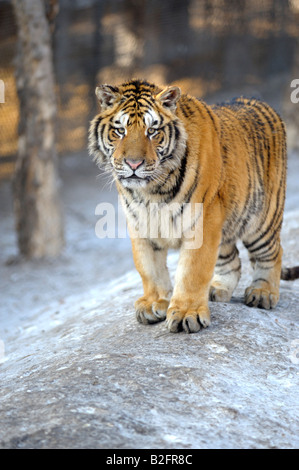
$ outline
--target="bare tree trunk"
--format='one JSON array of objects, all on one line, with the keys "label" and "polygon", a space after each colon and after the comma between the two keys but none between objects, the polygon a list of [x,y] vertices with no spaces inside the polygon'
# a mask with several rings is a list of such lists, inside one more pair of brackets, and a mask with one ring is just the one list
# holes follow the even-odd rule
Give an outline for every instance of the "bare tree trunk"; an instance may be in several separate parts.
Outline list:
[{"label": "bare tree trunk", "polygon": [[55,142],[55,131],[56,105],[50,31],[48,22],[45,15],[45,8],[43,0],[13,0],[18,27],[18,50],[16,64],[17,85],[20,103],[19,144],[14,183],[14,196],[16,224],[20,254],[28,258],[38,258],[58,255],[63,245],[63,229],[62,216],[58,189],[57,156]]}]

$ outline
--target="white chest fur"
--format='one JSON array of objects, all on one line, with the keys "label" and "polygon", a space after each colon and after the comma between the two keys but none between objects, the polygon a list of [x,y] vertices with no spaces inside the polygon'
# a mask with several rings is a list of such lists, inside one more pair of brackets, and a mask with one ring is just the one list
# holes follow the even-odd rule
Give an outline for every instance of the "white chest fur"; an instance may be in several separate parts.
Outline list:
[{"label": "white chest fur", "polygon": [[121,199],[126,215],[131,237],[150,239],[154,244],[160,248],[179,248],[183,240],[190,241],[190,248],[199,248],[202,243],[202,233],[203,205],[187,203],[186,204],[174,203],[169,204],[152,202],[142,203],[136,200],[132,199],[130,203]]}]

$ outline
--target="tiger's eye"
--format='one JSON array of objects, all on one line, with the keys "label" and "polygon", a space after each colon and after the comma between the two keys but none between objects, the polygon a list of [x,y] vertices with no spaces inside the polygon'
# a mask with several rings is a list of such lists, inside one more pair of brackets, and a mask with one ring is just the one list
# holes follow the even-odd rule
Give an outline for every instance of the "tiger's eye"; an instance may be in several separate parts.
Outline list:
[{"label": "tiger's eye", "polygon": [[123,135],[125,134],[125,129],[123,128],[117,128],[115,129],[118,134]]},{"label": "tiger's eye", "polygon": [[148,127],[147,134],[150,136],[154,135],[157,131],[158,130],[152,127],[150,127],[149,129]]}]

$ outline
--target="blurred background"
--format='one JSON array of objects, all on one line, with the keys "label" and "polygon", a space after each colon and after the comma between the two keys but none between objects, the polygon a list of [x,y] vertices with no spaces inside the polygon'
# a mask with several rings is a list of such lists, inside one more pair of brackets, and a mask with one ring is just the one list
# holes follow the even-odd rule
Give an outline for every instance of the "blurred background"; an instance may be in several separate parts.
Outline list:
[{"label": "blurred background", "polygon": [[[117,83],[132,77],[139,77],[162,84],[175,82],[187,91],[210,102],[244,93],[248,95],[261,96],[283,113],[289,113],[290,79],[299,77],[298,43],[299,31],[299,0],[60,0],[55,2],[45,1],[46,9],[52,8],[52,14],[50,18],[58,110],[57,147],[60,157],[77,152],[86,152],[86,139],[89,120],[96,113],[95,86],[100,83]],[[12,3],[8,0],[0,0],[0,78],[5,82],[5,104],[0,104],[0,178],[7,178],[13,173],[17,150],[19,107],[14,70],[17,39],[17,28]]]},{"label": "blurred background", "polygon": [[[123,272],[132,266],[129,244],[125,241],[97,240],[94,233],[96,204],[102,201],[115,201],[115,193],[108,192],[105,180],[97,177],[99,172],[86,151],[89,122],[98,111],[94,91],[97,84],[104,83],[117,84],[133,77],[141,78],[161,84],[178,84],[182,90],[212,103],[229,99],[240,94],[262,98],[278,110],[287,123],[289,153],[298,158],[299,105],[291,101],[291,81],[299,77],[299,0],[11,0],[0,0],[0,78],[5,86],[5,102],[0,104],[0,228],[1,232],[0,271],[1,290],[9,296],[14,296],[15,286],[10,283],[18,283],[19,292],[32,292],[30,301],[40,297],[40,284],[46,275],[48,284],[47,299],[59,291],[63,297],[66,291],[66,279],[69,279],[69,291],[88,285],[104,276],[103,263],[106,275]],[[56,103],[56,111],[53,115],[56,129],[54,154],[46,157],[54,162],[55,171],[43,170],[43,178],[38,164],[46,160],[39,151],[49,136],[41,139],[31,130],[40,125],[38,118],[26,131],[26,123],[30,117],[30,105],[38,99],[43,104],[42,87],[35,95],[29,85],[36,66],[43,59],[44,49],[32,53],[33,67],[29,73],[21,72],[29,52],[20,55],[19,38],[28,32],[24,48],[31,41],[38,50],[39,34],[44,44],[49,43],[53,79],[53,93]],[[27,238],[34,237],[30,231],[36,221],[32,219],[38,205],[36,188],[42,188],[55,173],[57,166],[58,196],[52,204],[62,203],[63,215],[60,221],[53,208],[47,209],[45,194],[43,200],[44,208],[37,223],[40,228],[48,218],[48,232],[56,219],[60,228],[56,235],[60,240],[55,249],[63,256],[49,268],[49,264],[16,264],[16,258]],[[31,252],[25,248],[22,252],[30,259],[43,257],[41,251],[31,257]],[[24,137],[27,131],[31,133],[24,152]],[[38,113],[40,108],[32,106],[31,114]],[[46,21],[41,28],[39,20],[43,15]],[[48,39],[42,35],[45,30],[49,31]],[[35,88],[39,83],[39,78],[35,75]],[[45,94],[45,103],[50,103],[50,98]],[[51,191],[55,193],[57,187],[53,183]],[[42,10],[37,17],[37,4]],[[49,241],[46,237],[43,243],[46,247]],[[24,31],[20,35],[21,23]],[[36,161],[31,158],[34,152]],[[22,205],[27,196],[28,202]]]}]

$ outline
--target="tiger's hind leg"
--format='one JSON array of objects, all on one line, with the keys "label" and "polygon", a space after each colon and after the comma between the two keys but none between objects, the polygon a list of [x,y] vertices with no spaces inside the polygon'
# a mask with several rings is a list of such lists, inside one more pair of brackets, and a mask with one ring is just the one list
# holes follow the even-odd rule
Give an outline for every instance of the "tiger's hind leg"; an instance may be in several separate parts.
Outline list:
[{"label": "tiger's hind leg", "polygon": [[210,288],[210,300],[218,302],[229,302],[234,291],[239,281],[241,274],[241,263],[238,250],[235,244],[222,243],[220,246],[217,263],[214,272],[214,276]]},{"label": "tiger's hind leg", "polygon": [[278,302],[279,298],[279,288],[281,271],[282,251],[279,238],[275,239],[270,237],[268,240],[260,241],[257,243],[245,244],[249,252],[251,264],[254,270],[252,283],[245,291],[245,302],[247,306],[268,309],[274,308]]}]

